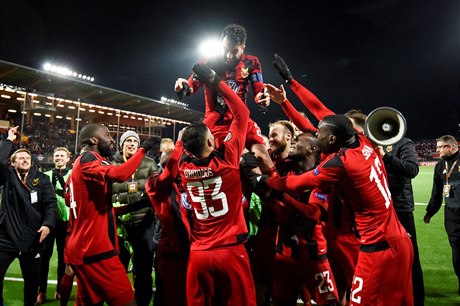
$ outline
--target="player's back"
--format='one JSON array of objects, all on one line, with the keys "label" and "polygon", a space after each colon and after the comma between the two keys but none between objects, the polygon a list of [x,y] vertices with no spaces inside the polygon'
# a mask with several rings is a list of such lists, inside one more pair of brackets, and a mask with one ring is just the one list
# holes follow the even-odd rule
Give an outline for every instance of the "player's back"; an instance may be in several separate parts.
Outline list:
[{"label": "player's back", "polygon": [[214,151],[207,158],[198,160],[190,155],[182,159],[179,167],[183,185],[186,190],[193,208],[194,214],[193,226],[191,232],[191,250],[204,250],[244,242],[247,238],[248,233],[242,209],[242,196],[239,168],[225,160],[225,154],[229,153],[224,150]]},{"label": "player's back", "polygon": [[360,236],[360,242],[364,244],[370,244],[398,237],[405,232],[404,231],[398,221],[393,206],[390,192],[384,166],[380,157],[373,148],[371,142],[363,136],[359,134],[359,146],[355,148],[347,148],[339,153],[341,159],[346,173],[347,178],[340,181],[336,186],[338,193],[342,196],[347,199],[353,212]]}]

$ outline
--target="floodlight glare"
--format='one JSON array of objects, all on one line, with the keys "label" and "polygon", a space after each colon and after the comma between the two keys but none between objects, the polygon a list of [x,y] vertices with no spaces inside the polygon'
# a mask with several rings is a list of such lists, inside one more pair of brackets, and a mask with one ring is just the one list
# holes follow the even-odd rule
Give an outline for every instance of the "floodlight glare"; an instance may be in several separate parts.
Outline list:
[{"label": "floodlight glare", "polygon": [[216,39],[211,39],[201,43],[200,48],[200,52],[203,57],[208,58],[216,57],[221,53],[222,47],[221,41]]}]

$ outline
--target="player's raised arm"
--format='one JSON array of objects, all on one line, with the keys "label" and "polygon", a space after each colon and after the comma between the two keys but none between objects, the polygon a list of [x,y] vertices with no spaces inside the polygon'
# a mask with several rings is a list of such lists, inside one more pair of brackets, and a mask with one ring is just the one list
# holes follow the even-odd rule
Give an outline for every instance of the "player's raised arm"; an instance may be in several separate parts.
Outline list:
[{"label": "player's raised arm", "polygon": [[284,80],[291,88],[294,92],[299,98],[307,109],[319,120],[322,120],[325,116],[336,114],[329,109],[310,91],[295,80],[292,74],[287,65],[282,57],[275,53],[275,59],[273,63],[280,75]]}]

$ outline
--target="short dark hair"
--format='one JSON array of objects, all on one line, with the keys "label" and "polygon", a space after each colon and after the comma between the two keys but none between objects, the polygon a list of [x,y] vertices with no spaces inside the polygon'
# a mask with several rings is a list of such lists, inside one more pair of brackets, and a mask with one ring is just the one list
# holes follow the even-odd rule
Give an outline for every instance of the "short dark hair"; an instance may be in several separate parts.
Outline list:
[{"label": "short dark hair", "polygon": [[231,41],[239,45],[244,45],[246,42],[247,34],[246,30],[243,26],[235,24],[231,24],[226,26],[222,32],[221,37],[223,39],[226,37]]},{"label": "short dark hair", "polygon": [[327,130],[333,135],[337,137],[337,145],[341,147],[349,143],[351,139],[356,133],[353,127],[352,123],[350,119],[344,115],[338,114],[334,115],[330,115],[325,117],[321,120],[320,125],[324,125]]},{"label": "short dark hair", "polygon": [[181,139],[184,147],[187,151],[196,156],[198,156],[204,151],[206,135],[208,131],[208,127],[202,122],[198,122],[191,125],[184,130],[183,134]]},{"label": "short dark hair", "polygon": [[362,112],[362,110],[358,109],[351,109],[344,114],[344,115],[349,118],[354,120],[355,123],[364,129],[365,125],[365,120],[366,122],[367,115]]},{"label": "short dark hair", "polygon": [[91,145],[90,140],[91,137],[95,137],[97,133],[97,132],[100,128],[104,127],[104,125],[99,123],[92,123],[84,126],[83,127],[79,135],[79,141],[81,145]]}]

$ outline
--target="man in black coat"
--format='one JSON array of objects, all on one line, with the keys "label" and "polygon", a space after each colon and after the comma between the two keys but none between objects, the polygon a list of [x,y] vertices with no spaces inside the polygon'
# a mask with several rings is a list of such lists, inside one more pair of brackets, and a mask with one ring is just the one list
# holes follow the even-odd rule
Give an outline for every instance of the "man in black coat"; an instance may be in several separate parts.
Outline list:
[{"label": "man in black coat", "polygon": [[11,155],[11,166],[7,166],[7,160],[17,133],[18,126],[8,131],[8,138],[0,143],[0,186],[1,190],[0,207],[0,277],[2,282],[0,290],[0,305],[3,305],[3,282],[7,269],[15,258],[19,259],[24,282],[24,305],[34,305],[38,288],[39,263],[40,257],[39,252],[43,241],[54,227],[56,220],[56,200],[54,190],[48,176],[31,167],[31,153],[25,149],[19,149]]},{"label": "man in black coat", "polygon": [[414,210],[414,198],[411,180],[417,176],[419,171],[419,167],[416,150],[413,142],[409,139],[404,137],[395,144],[381,147],[381,152],[387,173],[389,182],[389,188],[392,196],[393,202],[399,221],[410,235],[414,251],[414,260],[412,268],[412,275],[414,298],[414,306],[424,305],[425,296],[423,275],[420,261],[416,236],[416,231],[413,212]]},{"label": "man in black coat", "polygon": [[432,193],[426,209],[426,213],[424,217],[424,223],[428,224],[433,216],[439,211],[443,202],[445,203],[444,212],[444,223],[448,238],[452,251],[452,260],[455,274],[458,278],[459,284],[458,294],[460,295],[460,203],[460,154],[458,148],[458,141],[451,135],[444,135],[436,140],[436,150],[441,159],[436,165],[434,171]]}]

